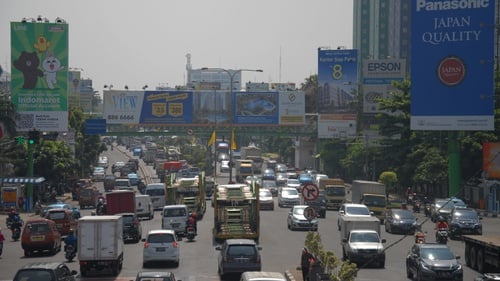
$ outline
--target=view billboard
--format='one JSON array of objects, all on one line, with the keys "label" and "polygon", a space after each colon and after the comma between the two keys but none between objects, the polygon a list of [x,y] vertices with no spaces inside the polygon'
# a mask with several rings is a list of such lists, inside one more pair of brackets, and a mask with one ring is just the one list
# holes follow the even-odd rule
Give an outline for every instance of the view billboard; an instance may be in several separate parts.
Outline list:
[{"label": "view billboard", "polygon": [[450,131],[461,130],[494,130],[494,88],[494,37],[496,28],[495,17],[495,1],[436,1],[420,0],[411,2],[412,7],[411,22],[412,44],[411,55],[411,130],[446,130]]},{"label": "view billboard", "polygon": [[69,66],[68,53],[68,25],[64,23],[43,23],[21,22],[11,22],[11,60],[12,64],[11,85],[12,102],[16,107],[19,116],[17,131],[27,131],[32,130],[64,132],[68,130],[68,70]]}]

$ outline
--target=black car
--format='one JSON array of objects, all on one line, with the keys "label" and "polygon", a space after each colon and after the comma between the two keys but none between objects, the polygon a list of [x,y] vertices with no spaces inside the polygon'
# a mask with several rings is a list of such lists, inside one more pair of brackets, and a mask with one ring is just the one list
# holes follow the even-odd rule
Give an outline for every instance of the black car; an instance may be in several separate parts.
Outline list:
[{"label": "black car", "polygon": [[326,218],[327,203],[325,198],[324,191],[320,191],[318,197],[314,200],[310,201],[306,201],[305,204],[310,206],[316,209],[316,213],[319,218]]},{"label": "black car", "polygon": [[463,270],[462,265],[458,262],[459,256],[455,256],[447,245],[443,244],[426,243],[422,244],[418,243],[412,246],[406,258],[406,269],[407,277],[411,279],[422,280],[463,280]]},{"label": "black car", "polygon": [[386,232],[391,233],[414,234],[417,227],[417,220],[412,211],[400,209],[388,209],[386,212],[386,217],[384,222],[385,230]]},{"label": "black car", "polygon": [[242,273],[248,271],[261,271],[262,267],[260,253],[261,247],[256,244],[254,240],[248,239],[226,239],[222,245],[216,246],[215,250],[219,251],[218,264],[218,272],[222,280],[228,273]]},{"label": "black car", "polygon": [[56,262],[37,262],[35,263],[31,263],[24,266],[18,270],[13,280],[16,281],[33,280],[56,281],[61,280],[74,281],[77,273],[75,270],[71,271],[64,263]]},{"label": "black car", "polygon": [[121,214],[116,214],[122,216],[123,226],[123,240],[126,241],[131,241],[135,243],[137,243],[141,240],[142,236],[142,228],[139,220],[136,214],[134,213],[119,213]]},{"label": "black car", "polygon": [[469,234],[482,235],[482,227],[481,218],[475,210],[471,208],[453,208],[449,220],[449,232],[450,238],[454,238],[459,237],[463,234]]}]

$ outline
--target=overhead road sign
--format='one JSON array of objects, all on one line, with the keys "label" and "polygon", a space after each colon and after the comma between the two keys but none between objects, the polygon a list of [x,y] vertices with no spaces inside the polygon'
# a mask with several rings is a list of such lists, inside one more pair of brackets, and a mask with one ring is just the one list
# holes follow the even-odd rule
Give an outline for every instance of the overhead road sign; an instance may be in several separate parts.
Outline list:
[{"label": "overhead road sign", "polygon": [[105,134],[106,132],[106,119],[87,119],[85,122],[85,132],[84,130],[85,135],[96,135]]}]

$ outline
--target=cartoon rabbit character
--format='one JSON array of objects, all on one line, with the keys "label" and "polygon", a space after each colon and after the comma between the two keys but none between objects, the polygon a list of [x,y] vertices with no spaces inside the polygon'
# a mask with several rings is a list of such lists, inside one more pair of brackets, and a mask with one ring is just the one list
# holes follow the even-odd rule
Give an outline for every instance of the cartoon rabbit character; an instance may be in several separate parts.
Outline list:
[{"label": "cartoon rabbit character", "polygon": [[54,56],[53,52],[47,50],[45,59],[42,62],[42,66],[44,70],[44,73],[48,88],[50,89],[54,89],[57,83],[57,71],[64,69],[64,66],[61,66],[59,59]]}]

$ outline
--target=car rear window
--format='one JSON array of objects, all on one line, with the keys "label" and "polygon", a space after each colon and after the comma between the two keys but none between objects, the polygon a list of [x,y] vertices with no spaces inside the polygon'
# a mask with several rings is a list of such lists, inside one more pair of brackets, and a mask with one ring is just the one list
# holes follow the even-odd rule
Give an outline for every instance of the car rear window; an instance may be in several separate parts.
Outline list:
[{"label": "car rear window", "polygon": [[49,212],[48,217],[48,219],[54,220],[58,220],[65,219],[65,212],[59,211],[55,212]]},{"label": "car rear window", "polygon": [[182,217],[187,215],[186,212],[187,211],[183,208],[170,208],[165,210],[164,215],[166,217]]},{"label": "car rear window", "polygon": [[173,235],[169,234],[152,234],[148,236],[148,243],[170,243],[175,241]]},{"label": "car rear window", "polygon": [[42,233],[48,232],[50,229],[49,225],[46,223],[32,223],[27,225],[28,229],[32,230],[31,231],[31,232]]},{"label": "car rear window", "polygon": [[148,189],[146,190],[146,194],[152,196],[160,196],[165,195],[164,189],[163,188],[159,188],[157,189]]},{"label": "car rear window", "polygon": [[43,281],[49,281],[56,280],[54,275],[53,272],[49,270],[39,269],[33,270],[35,269],[25,269],[27,270],[22,270],[18,272],[15,279],[13,280],[20,281],[28,281],[32,280]]},{"label": "car rear window", "polygon": [[132,216],[122,216],[123,220],[124,225],[125,224],[129,224],[134,222],[134,217]]},{"label": "car rear window", "polygon": [[252,245],[232,245],[228,247],[227,255],[232,256],[252,256],[256,255],[256,250],[254,246]]}]

